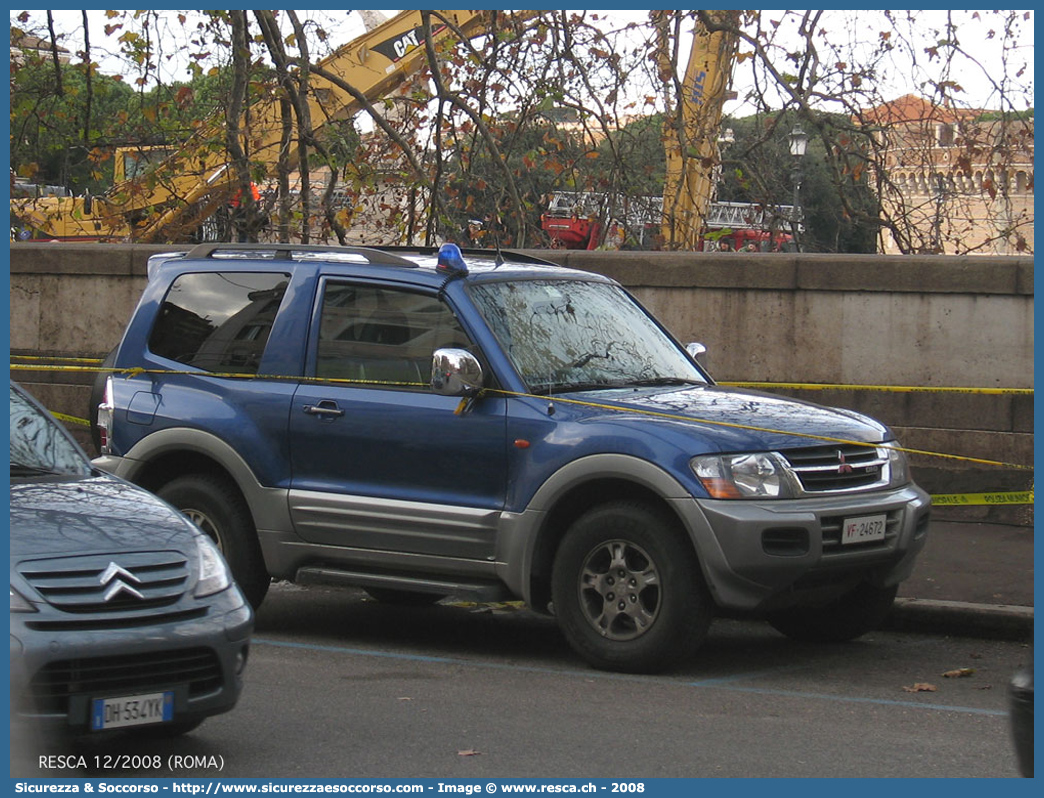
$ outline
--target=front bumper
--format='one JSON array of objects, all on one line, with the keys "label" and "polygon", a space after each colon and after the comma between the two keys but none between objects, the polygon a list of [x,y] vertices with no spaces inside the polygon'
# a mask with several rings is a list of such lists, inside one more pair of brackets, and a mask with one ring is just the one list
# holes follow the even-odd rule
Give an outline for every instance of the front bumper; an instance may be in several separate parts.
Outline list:
[{"label": "front bumper", "polygon": [[[884,588],[907,579],[926,540],[931,497],[913,484],[896,490],[762,502],[710,500],[676,500],[676,507],[694,541],[708,585],[719,608],[742,611],[776,609],[831,598],[863,580]],[[846,546],[841,544],[840,531],[842,520],[879,514],[887,516],[887,531],[884,541]]]},{"label": "front bumper", "polygon": [[12,726],[79,734],[90,732],[91,699],[145,694],[170,690],[174,692],[174,723],[188,723],[233,709],[240,696],[254,618],[252,610],[235,585],[210,599],[202,618],[125,629],[63,630],[58,627],[44,629],[32,628],[42,620],[38,614],[12,613],[10,632],[10,713]]}]

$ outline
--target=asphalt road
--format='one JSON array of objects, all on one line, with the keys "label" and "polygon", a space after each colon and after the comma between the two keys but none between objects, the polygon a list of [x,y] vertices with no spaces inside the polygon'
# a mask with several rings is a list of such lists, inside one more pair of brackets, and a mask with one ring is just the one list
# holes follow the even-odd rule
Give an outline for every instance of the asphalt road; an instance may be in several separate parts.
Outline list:
[{"label": "asphalt road", "polygon": [[[717,621],[700,656],[685,670],[662,676],[626,676],[590,670],[572,653],[551,621],[520,609],[455,604],[416,609],[380,605],[358,592],[276,585],[260,610],[244,695],[235,711],[209,720],[189,737],[159,743],[128,736],[67,742],[13,739],[12,777],[430,778],[439,780],[504,778],[813,777],[1017,777],[1007,718],[1007,680],[1031,655],[1028,646],[1011,642],[880,632],[840,646],[798,645],[757,622]],[[40,754],[83,756],[88,767],[40,767]],[[960,669],[973,671],[959,678],[942,675]]]}]

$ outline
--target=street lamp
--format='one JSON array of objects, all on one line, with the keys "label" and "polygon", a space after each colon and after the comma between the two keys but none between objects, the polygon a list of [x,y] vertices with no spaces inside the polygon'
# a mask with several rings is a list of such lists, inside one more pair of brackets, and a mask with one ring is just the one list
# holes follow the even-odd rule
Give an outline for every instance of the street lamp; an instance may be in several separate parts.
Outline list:
[{"label": "street lamp", "polygon": [[809,136],[801,129],[800,124],[795,124],[788,137],[790,153],[792,157],[793,164],[791,177],[794,185],[793,206],[791,217],[793,235],[796,249],[800,252],[799,235],[799,227],[800,191],[803,175],[801,165],[806,152]]}]

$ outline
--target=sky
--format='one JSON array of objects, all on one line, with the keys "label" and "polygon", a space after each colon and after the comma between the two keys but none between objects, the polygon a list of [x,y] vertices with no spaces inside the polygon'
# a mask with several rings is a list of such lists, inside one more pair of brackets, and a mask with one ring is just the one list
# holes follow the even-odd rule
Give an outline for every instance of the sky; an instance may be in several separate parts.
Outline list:
[{"label": "sky", "polygon": [[[957,76],[966,92],[968,105],[987,108],[997,107],[996,98],[990,79],[1000,74],[1001,38],[988,35],[995,22],[983,12],[982,20],[974,20],[971,10],[956,12],[961,46],[966,52],[983,61],[984,70],[969,62],[957,70]],[[831,41],[856,49],[862,47],[859,38],[874,39],[876,32],[890,28],[880,11],[839,11],[829,11],[824,27],[830,26],[829,37]],[[297,13],[304,19],[316,19],[329,33],[331,42],[338,45],[362,33],[364,29],[360,16],[352,11],[322,10],[301,10]],[[918,11],[918,28],[909,34],[919,39],[912,48],[919,65],[927,65],[930,60],[925,50],[932,45],[935,31],[943,29],[946,11]],[[882,95],[891,99],[916,90],[915,76],[917,69],[904,60],[899,60],[882,75]],[[104,34],[105,17],[103,11],[89,11],[93,55],[104,71],[112,73],[123,69],[119,61],[104,57],[104,50],[115,46]],[[80,10],[54,10],[57,33],[68,35],[63,44],[74,53],[83,48]],[[1028,75],[1019,81],[1033,87],[1033,16],[1020,26],[1021,51],[1009,53],[1009,61],[1018,60],[1028,64]],[[171,38],[162,60],[163,77],[166,81],[188,78],[182,48],[175,47]],[[647,19],[648,10],[587,11],[604,17],[606,26]],[[796,28],[793,17],[785,20],[782,11],[762,11],[767,19],[784,19],[783,31]],[[741,65],[737,68],[734,87],[742,98],[744,91],[745,72]],[[737,100],[724,111],[733,116],[744,116],[742,100]],[[31,11],[32,19],[40,25],[45,19],[45,11]],[[18,24],[18,10],[11,10],[12,25]],[[397,11],[383,11],[388,17]],[[900,16],[906,12],[895,11]]]}]

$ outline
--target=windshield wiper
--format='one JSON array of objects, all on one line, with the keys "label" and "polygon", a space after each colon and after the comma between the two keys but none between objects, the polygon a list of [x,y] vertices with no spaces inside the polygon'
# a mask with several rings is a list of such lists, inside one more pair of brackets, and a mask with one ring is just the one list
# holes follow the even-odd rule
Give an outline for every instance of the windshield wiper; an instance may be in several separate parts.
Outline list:
[{"label": "windshield wiper", "polygon": [[557,383],[536,385],[530,391],[538,395],[549,395],[553,393],[568,393],[600,390],[617,389],[628,387],[629,383],[617,381],[596,381],[598,382],[575,383]]},{"label": "windshield wiper", "polygon": [[635,380],[627,382],[627,386],[646,387],[670,386],[681,385],[695,385],[704,386],[709,384],[703,381],[688,378],[676,377],[658,377]]},{"label": "windshield wiper", "polygon": [[10,463],[10,475],[17,476],[58,475],[60,472],[52,468],[16,463]]}]

